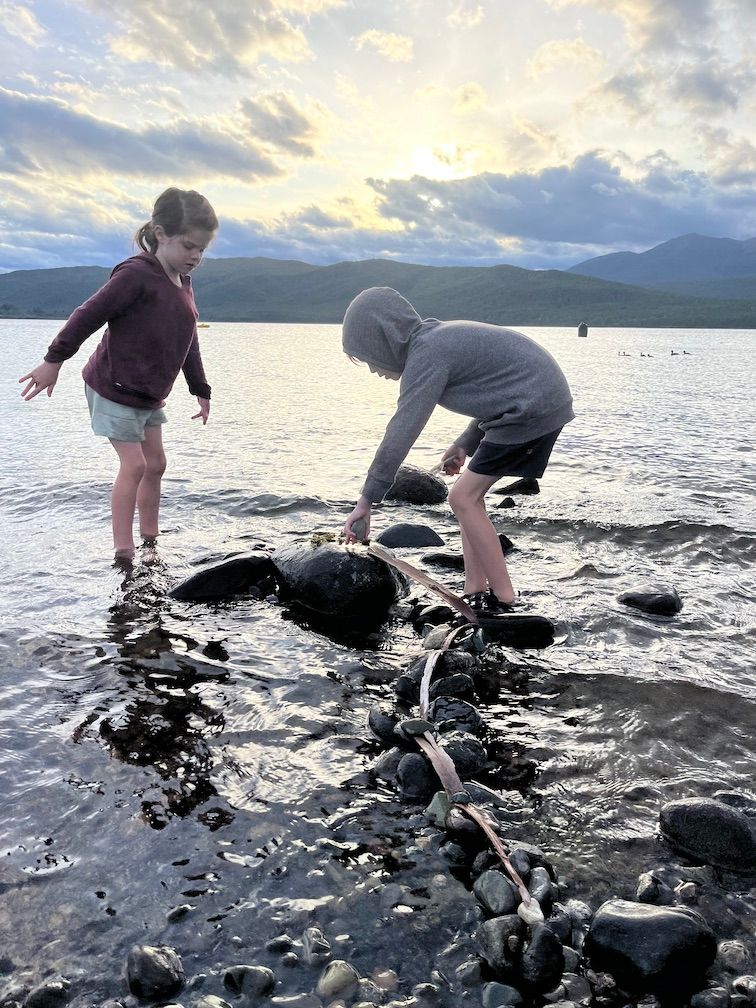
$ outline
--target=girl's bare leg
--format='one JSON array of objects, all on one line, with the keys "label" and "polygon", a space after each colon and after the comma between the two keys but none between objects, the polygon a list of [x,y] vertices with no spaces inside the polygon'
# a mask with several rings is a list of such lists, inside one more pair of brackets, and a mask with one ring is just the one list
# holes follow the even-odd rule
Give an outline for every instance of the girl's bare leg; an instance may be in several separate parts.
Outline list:
[{"label": "girl's bare leg", "polygon": [[128,558],[134,556],[133,523],[138,489],[145,470],[145,461],[140,442],[127,442],[110,439],[120,461],[119,470],[113,485],[111,500],[113,539],[116,556]]},{"label": "girl's bare leg", "polygon": [[465,591],[469,593],[483,591],[488,587],[501,602],[509,603],[515,600],[515,594],[497,534],[486,512],[485,494],[499,477],[485,476],[466,470],[457,480],[449,495],[449,503],[460,525],[465,563]]},{"label": "girl's bare leg", "polygon": [[159,533],[159,512],[162,476],[166,468],[166,459],[162,442],[162,426],[146,426],[144,430],[145,438],[141,445],[145,466],[143,475],[139,484],[136,501],[139,517],[140,536],[145,539],[156,539]]}]

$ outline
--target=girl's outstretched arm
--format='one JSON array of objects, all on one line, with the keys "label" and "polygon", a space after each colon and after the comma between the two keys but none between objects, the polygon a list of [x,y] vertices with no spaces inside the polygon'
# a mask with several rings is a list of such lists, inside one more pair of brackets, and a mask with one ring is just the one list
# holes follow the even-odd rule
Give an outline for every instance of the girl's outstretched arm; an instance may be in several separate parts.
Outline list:
[{"label": "girl's outstretched arm", "polygon": [[51,397],[61,368],[61,363],[53,363],[44,360],[27,374],[19,378],[19,383],[29,382],[20,394],[27,402],[46,389],[48,397]]},{"label": "girl's outstretched arm", "polygon": [[192,416],[192,419],[201,418],[204,426],[207,422],[209,417],[210,407],[210,400],[199,396],[197,396],[197,401],[200,407],[200,411]]}]

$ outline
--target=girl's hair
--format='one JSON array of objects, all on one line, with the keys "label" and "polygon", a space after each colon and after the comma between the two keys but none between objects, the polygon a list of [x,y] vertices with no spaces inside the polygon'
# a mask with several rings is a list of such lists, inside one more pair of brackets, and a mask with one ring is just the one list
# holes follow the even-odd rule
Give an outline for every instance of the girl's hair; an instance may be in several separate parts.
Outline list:
[{"label": "girl's hair", "polygon": [[219,225],[217,217],[209,201],[199,193],[193,190],[182,190],[172,186],[164,191],[155,202],[151,219],[138,230],[134,240],[139,247],[154,254],[159,246],[154,228],[159,224],[169,237],[184,234],[193,229],[216,231]]}]

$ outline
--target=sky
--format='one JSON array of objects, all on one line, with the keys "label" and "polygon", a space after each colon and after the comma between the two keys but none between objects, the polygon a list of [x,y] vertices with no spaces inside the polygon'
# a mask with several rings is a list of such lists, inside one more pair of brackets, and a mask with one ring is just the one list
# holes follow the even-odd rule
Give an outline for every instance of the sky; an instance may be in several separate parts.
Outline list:
[{"label": "sky", "polygon": [[204,193],[222,222],[211,256],[263,256],[321,264],[378,257],[425,264],[565,268],[609,251],[641,251],[688,232],[740,239],[756,237],[756,68],[752,40],[756,34],[756,0],[255,0],[42,0],[35,2],[0,1],[0,271],[83,265],[112,265],[134,252],[132,234],[148,218],[156,195],[172,184]]}]

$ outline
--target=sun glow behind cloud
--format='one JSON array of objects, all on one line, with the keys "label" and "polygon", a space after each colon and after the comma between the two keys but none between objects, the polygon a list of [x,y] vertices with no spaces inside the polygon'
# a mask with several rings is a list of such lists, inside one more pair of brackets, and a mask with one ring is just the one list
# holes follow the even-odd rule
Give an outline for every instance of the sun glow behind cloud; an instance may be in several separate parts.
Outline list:
[{"label": "sun glow behind cloud", "polygon": [[382,255],[413,261],[563,266],[612,249],[641,249],[690,230],[744,238],[756,233],[756,141],[752,127],[756,90],[756,66],[748,42],[756,22],[752,0],[507,0],[387,0],[354,5],[343,0],[263,0],[253,5],[185,0],[119,2],[111,0],[0,2],[0,168],[5,196],[0,227],[0,269],[96,262],[108,264],[128,253],[128,238],[162,188],[173,183],[206,191],[223,223],[215,254],[292,256],[317,263]]}]

